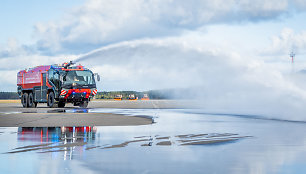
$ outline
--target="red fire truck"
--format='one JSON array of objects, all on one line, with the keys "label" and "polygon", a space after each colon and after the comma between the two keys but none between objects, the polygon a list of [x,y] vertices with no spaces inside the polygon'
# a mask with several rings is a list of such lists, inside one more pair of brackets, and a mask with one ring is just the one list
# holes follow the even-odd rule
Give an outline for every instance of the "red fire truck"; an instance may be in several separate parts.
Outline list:
[{"label": "red fire truck", "polygon": [[39,66],[26,70],[19,71],[17,75],[17,90],[22,103],[23,107],[37,107],[37,103],[46,103],[50,107],[65,107],[65,103],[73,103],[74,106],[87,107],[89,101],[97,92],[95,78],[96,75],[98,82],[100,78],[98,74],[96,74],[80,65],[76,66],[75,67],[71,60],[69,63],[65,63],[61,65],[55,65]]}]

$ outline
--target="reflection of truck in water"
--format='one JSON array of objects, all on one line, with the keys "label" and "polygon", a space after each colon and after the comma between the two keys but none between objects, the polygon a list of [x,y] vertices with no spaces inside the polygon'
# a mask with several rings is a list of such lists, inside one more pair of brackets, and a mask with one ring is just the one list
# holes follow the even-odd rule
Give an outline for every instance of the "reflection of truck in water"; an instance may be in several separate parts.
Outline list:
[{"label": "reflection of truck in water", "polygon": [[[93,73],[89,70],[80,65],[76,66],[72,65],[75,64],[70,61],[70,63],[65,63],[62,65],[54,65],[40,66],[26,70],[19,71],[17,75],[17,86],[18,93],[22,103],[23,107],[36,107],[38,103],[46,103],[50,107],[64,107],[66,103],[73,103],[74,106],[87,107],[89,100],[97,94],[96,84]],[[100,79],[99,75],[97,75],[98,82]]]},{"label": "reflection of truck in water", "polygon": [[95,139],[96,127],[87,126],[83,127],[19,127],[18,130],[18,140],[25,141],[29,140],[33,141],[50,142],[58,142],[70,140],[71,141],[67,143],[80,142],[84,142],[85,139],[88,142]]},{"label": "reflection of truck in water", "polygon": [[[19,127],[17,137],[20,144],[22,144],[22,141],[32,142],[36,144],[28,146],[19,147],[15,152],[37,151],[38,152],[44,153],[48,152],[57,155],[63,154],[64,160],[69,160],[73,159],[74,151],[82,151],[82,153],[85,153],[85,148],[87,143],[91,143],[95,140],[97,128],[89,126],[83,127]],[[37,146],[37,142],[41,142],[41,144]]]}]

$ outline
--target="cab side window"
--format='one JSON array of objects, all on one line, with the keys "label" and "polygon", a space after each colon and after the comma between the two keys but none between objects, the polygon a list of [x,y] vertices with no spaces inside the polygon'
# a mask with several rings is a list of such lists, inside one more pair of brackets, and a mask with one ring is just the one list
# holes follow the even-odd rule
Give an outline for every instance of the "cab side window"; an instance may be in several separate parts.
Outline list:
[{"label": "cab side window", "polygon": [[61,87],[60,78],[59,72],[52,69],[51,68],[48,72],[48,76],[49,80],[50,81],[54,84],[57,89],[59,89]]},{"label": "cab side window", "polygon": [[54,71],[53,76],[53,82],[56,86],[57,88],[61,87],[59,86],[60,84],[60,76],[58,72],[59,71]]},{"label": "cab side window", "polygon": [[50,80],[53,84],[54,82],[54,70],[52,69],[51,68],[48,72],[48,76],[49,82]]}]

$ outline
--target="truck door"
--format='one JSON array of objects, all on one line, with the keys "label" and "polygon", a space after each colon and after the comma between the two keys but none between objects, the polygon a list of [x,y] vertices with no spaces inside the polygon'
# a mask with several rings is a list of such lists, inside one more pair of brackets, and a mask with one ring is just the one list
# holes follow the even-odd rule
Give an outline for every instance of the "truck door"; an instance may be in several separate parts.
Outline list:
[{"label": "truck door", "polygon": [[46,73],[42,73],[42,79],[41,94],[41,100],[47,100],[47,93],[46,78]]}]

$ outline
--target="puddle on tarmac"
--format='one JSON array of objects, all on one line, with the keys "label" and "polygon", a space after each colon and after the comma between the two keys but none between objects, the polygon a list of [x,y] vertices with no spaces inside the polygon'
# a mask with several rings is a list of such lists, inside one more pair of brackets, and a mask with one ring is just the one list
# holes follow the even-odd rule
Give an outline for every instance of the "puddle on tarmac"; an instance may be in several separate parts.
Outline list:
[{"label": "puddle on tarmac", "polygon": [[48,110],[47,113],[87,113],[91,110],[87,108],[75,108],[73,109],[58,109]]},{"label": "puddle on tarmac", "polygon": [[239,136],[238,134],[226,133],[218,133],[196,134],[190,134],[170,136],[154,135],[156,136],[141,136],[135,137],[131,140],[125,141],[121,143],[117,144],[111,144],[91,145],[87,145],[87,142],[91,142],[95,140],[97,128],[88,126],[86,127],[18,127],[18,141],[31,141],[35,142],[40,141],[40,144],[34,144],[25,146],[17,147],[5,153],[15,153],[28,152],[33,151],[41,153],[56,152],[67,151],[71,150],[71,147],[84,146],[86,150],[97,149],[105,149],[118,148],[125,147],[129,145],[134,144],[141,146],[169,146],[174,145],[178,146],[185,145],[211,145],[234,142],[244,138],[247,138],[251,136]]},{"label": "puddle on tarmac", "polygon": [[[305,124],[292,122],[245,118],[241,116],[204,114],[183,110],[147,109],[96,109],[76,110],[69,108],[64,112],[99,112],[121,114],[131,116],[146,115],[154,118],[155,124],[136,126],[113,126],[97,127],[93,126],[81,127],[64,127],[0,128],[0,170],[4,173],[77,173],[81,171],[85,173],[201,173],[205,172],[210,173],[302,173],[306,170],[306,145]],[[56,110],[57,113],[64,110]]]}]

